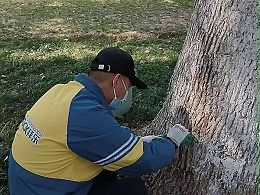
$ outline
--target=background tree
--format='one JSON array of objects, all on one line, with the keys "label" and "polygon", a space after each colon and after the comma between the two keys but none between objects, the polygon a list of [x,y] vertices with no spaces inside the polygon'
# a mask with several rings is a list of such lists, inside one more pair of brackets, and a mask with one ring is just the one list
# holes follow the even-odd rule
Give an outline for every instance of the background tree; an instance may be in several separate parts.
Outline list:
[{"label": "background tree", "polygon": [[259,4],[258,0],[196,0],[195,9],[191,19],[191,25],[181,54],[174,73],[170,82],[169,93],[162,109],[147,129],[146,134],[152,133],[156,134],[166,132],[171,123],[182,123],[193,131],[194,139],[188,147],[181,148],[175,159],[174,163],[163,170],[151,175],[147,178],[152,194],[173,194],[177,195],[188,194],[207,194],[211,195],[230,194],[243,195],[258,194],[259,168],[258,162],[259,158],[258,142],[259,120],[259,52],[259,38],[258,11]]}]

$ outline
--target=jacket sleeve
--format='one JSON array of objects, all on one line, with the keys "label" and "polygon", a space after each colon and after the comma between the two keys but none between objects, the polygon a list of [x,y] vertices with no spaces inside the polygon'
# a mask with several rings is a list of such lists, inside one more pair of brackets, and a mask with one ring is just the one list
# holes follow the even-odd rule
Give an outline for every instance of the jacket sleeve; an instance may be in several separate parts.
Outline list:
[{"label": "jacket sleeve", "polygon": [[162,139],[157,141],[153,141],[149,143],[145,142],[143,142],[143,155],[134,163],[128,166],[122,168],[117,171],[119,173],[124,175],[133,176],[139,176],[156,171],[160,169],[169,164],[173,160],[175,152],[175,146],[170,140],[166,139]]},{"label": "jacket sleeve", "polygon": [[173,143],[166,139],[149,143],[143,142],[140,137],[131,133],[130,129],[119,125],[119,124],[114,118],[110,110],[98,103],[94,96],[90,98],[78,96],[71,104],[67,128],[67,145],[69,149],[88,160],[108,170],[117,172],[126,175],[141,175],[155,171],[163,167],[171,162],[175,152],[175,148]]}]

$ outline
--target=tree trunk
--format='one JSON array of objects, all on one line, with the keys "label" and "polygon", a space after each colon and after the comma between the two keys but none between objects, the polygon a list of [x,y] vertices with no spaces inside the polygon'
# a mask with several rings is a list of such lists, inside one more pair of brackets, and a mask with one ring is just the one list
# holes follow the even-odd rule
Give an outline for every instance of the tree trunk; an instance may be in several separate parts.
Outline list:
[{"label": "tree trunk", "polygon": [[232,195],[258,195],[259,167],[258,133],[259,123],[259,53],[259,49],[258,0],[196,0],[195,9],[191,19],[190,29],[176,68],[170,82],[169,93],[161,111],[147,129],[145,134],[157,134],[166,132],[172,123],[182,123],[192,131],[194,138],[187,146],[180,148],[172,164],[160,171],[145,177],[150,187],[151,194],[158,195],[172,194],[177,195],[187,194],[192,195],[198,194],[217,195],[225,194]]}]

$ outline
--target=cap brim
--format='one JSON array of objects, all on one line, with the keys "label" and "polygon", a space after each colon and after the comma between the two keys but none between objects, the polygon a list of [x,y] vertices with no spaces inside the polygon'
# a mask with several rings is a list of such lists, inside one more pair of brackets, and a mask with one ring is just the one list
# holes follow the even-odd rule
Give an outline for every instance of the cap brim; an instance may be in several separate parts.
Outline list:
[{"label": "cap brim", "polygon": [[131,80],[132,85],[135,86],[140,89],[147,89],[147,85],[142,81],[136,77],[133,77]]}]

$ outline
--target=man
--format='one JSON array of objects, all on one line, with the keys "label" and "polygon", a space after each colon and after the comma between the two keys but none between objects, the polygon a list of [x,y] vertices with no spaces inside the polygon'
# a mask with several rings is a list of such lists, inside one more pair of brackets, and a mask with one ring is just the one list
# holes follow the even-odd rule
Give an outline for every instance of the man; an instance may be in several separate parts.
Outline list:
[{"label": "man", "polygon": [[[45,93],[26,114],[16,133],[13,143],[9,161],[9,185],[11,195],[22,194],[46,194],[50,195],[77,194],[147,194],[147,190],[141,180],[135,177],[158,170],[172,161],[177,147],[183,142],[189,133],[182,125],[176,125],[170,129],[166,139],[153,139],[157,136],[149,136],[141,138],[131,132],[129,128],[120,126],[111,111],[120,109],[127,99],[129,89],[133,86],[143,89],[147,88],[146,84],[136,77],[133,60],[131,56],[117,47],[103,49],[93,61],[90,68],[89,76],[80,73],[73,81],[66,84],[58,84]],[[118,179],[116,173],[126,177]]]}]

